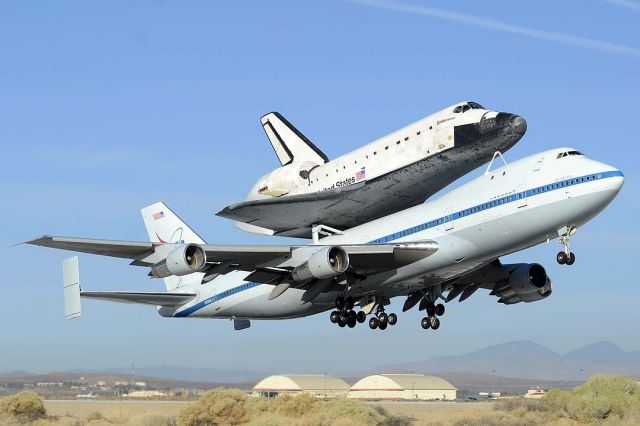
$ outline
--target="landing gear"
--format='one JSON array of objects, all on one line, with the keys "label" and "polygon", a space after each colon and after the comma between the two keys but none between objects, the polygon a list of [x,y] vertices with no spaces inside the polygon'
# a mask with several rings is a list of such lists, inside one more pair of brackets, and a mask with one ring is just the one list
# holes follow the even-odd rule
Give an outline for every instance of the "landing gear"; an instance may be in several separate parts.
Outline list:
[{"label": "landing gear", "polygon": [[357,322],[360,323],[364,323],[366,320],[366,313],[363,311],[359,311],[356,315]]},{"label": "landing gear", "polygon": [[569,241],[570,237],[575,234],[577,228],[573,227],[568,227],[565,232],[560,238],[560,243],[563,245],[564,249],[557,254],[556,259],[559,264],[573,265],[576,259],[575,254],[570,250]]},{"label": "landing gear", "polygon": [[437,330],[440,326],[440,319],[437,317],[443,316],[445,312],[445,307],[443,304],[439,304],[435,305],[432,301],[426,306],[427,316],[422,319],[420,325],[424,330],[430,329]]},{"label": "landing gear", "polygon": [[389,325],[395,325],[397,322],[397,315],[394,313],[392,313],[388,315],[388,321]]},{"label": "landing gear", "polygon": [[[335,301],[336,310],[332,311],[330,315],[330,321],[340,327],[345,327],[354,328],[357,324],[361,324],[367,322],[367,313],[372,311],[365,309],[357,312],[353,310],[357,302],[353,297],[338,296]],[[364,306],[370,303],[376,303],[377,307],[373,317],[369,319],[368,325],[372,329],[378,329],[385,330],[388,326],[392,326],[396,324],[399,319],[395,313],[386,314],[384,310],[384,298],[376,298],[376,301],[366,302],[360,301],[360,306]]]},{"label": "landing gear", "polygon": [[330,321],[335,324],[338,323],[338,322],[340,318],[340,312],[336,311],[332,311],[330,315]]}]

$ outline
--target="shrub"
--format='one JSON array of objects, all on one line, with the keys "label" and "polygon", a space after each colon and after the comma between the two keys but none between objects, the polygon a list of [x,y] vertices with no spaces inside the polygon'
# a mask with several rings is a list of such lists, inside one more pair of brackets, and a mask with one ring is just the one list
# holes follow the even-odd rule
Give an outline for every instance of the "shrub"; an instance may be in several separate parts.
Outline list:
[{"label": "shrub", "polygon": [[640,416],[640,386],[633,380],[620,376],[595,375],[584,384],[569,392],[565,392],[557,390],[552,390],[540,401],[549,408],[558,412],[562,415],[583,422],[599,422],[609,419],[625,419],[629,420]]},{"label": "shrub", "polygon": [[182,409],[177,418],[177,425],[183,426],[224,425],[234,425],[247,423],[248,419],[247,406],[247,396],[243,391],[235,389],[227,389],[219,388],[210,391],[195,402]]},{"label": "shrub", "polygon": [[150,414],[136,419],[129,423],[139,426],[176,426],[176,419],[173,417],[169,417],[161,415],[154,414]]},{"label": "shrub", "polygon": [[21,422],[28,422],[45,417],[45,409],[42,401],[35,392],[27,391],[28,392],[23,392],[0,399],[0,419],[9,419]]},{"label": "shrub", "polygon": [[95,421],[104,420],[105,418],[103,414],[100,412],[96,411],[91,413],[86,417],[86,419],[88,422]]},{"label": "shrub", "polygon": [[347,426],[366,425],[383,425],[386,419],[368,404],[360,401],[343,398],[328,400],[319,411],[313,420],[311,424],[323,426],[343,425]]}]

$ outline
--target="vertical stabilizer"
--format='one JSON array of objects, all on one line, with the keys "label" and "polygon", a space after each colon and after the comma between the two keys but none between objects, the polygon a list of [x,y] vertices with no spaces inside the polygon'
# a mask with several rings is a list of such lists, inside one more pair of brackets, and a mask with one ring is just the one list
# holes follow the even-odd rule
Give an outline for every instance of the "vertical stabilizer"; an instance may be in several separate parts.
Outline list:
[{"label": "vertical stabilizer", "polygon": [[[157,242],[165,244],[184,244],[189,243],[206,244],[204,240],[183,221],[169,208],[163,202],[159,202],[141,209],[141,213],[151,242]],[[171,276],[163,279],[167,290],[172,290],[180,286],[190,275],[181,277]]]},{"label": "vertical stabilizer", "polygon": [[323,164],[329,161],[328,157],[319,149],[305,136],[281,115],[277,112],[272,112],[261,117],[261,123],[279,160],[283,166],[294,162],[302,162],[309,161],[318,164]]}]

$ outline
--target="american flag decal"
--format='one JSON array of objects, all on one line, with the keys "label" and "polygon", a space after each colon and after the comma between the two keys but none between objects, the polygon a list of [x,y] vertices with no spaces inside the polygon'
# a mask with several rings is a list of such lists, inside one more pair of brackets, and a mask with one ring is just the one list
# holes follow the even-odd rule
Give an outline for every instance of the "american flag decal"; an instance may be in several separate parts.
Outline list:
[{"label": "american flag decal", "polygon": [[356,173],[355,178],[356,176],[356,181],[360,181],[365,179],[366,177],[365,167],[362,167],[360,171]]},{"label": "american flag decal", "polygon": [[161,212],[154,213],[153,216],[154,220],[158,220],[165,217],[165,215],[163,211],[159,211]]}]

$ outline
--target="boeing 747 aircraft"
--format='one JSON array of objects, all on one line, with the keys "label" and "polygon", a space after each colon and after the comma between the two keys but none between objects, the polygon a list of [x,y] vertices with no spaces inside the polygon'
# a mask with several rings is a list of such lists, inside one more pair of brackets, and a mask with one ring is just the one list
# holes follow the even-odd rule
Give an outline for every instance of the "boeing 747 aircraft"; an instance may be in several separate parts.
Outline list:
[{"label": "boeing 747 aircraft", "polygon": [[279,113],[273,112],[262,117],[261,123],[282,166],[259,179],[249,193],[245,202],[225,207],[218,215],[238,221],[238,227],[244,230],[263,234],[311,238],[314,226],[323,225],[324,231],[334,229],[343,230],[419,204],[449,184],[489,160],[495,151],[505,152],[521,139],[527,128],[526,122],[522,117],[509,113],[491,111],[474,102],[462,102],[439,111],[343,156],[331,160]]},{"label": "boeing 747 aircraft", "polygon": [[64,261],[65,312],[68,319],[80,316],[80,297],[157,306],[160,316],[181,318],[234,318],[236,330],[248,327],[250,319],[284,319],[301,317],[331,310],[330,320],[342,327],[353,327],[368,320],[371,329],[384,329],[398,321],[397,314],[384,312],[393,297],[405,297],[403,312],[414,307],[427,312],[420,324],[425,329],[437,329],[446,307],[437,301],[464,300],[482,288],[504,305],[539,301],[551,296],[552,284],[543,266],[535,263],[501,264],[499,257],[558,238],[564,248],[555,257],[560,264],[572,265],[577,259],[569,244],[571,236],[606,207],[620,191],[624,180],[622,172],[604,163],[588,158],[574,148],[558,148],[525,158],[493,170],[489,167],[484,174],[437,199],[343,231],[339,234],[326,237],[311,245],[237,246],[209,245],[161,202],[141,209],[151,242],[132,242],[46,236],[27,242],[35,245],[129,259],[133,265],[148,268],[150,276],[164,279],[167,292],[93,292],[80,289],[77,256]]}]

